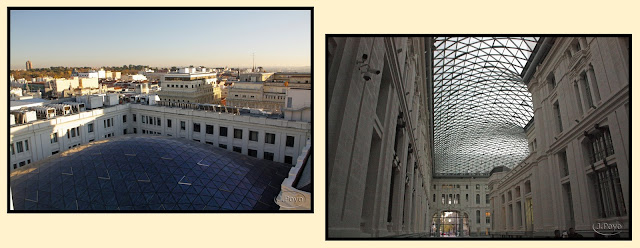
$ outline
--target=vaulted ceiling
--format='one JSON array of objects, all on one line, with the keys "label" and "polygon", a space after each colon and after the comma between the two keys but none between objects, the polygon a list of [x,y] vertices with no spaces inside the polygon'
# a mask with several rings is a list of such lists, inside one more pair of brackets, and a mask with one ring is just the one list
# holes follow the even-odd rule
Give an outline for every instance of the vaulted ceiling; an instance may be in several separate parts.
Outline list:
[{"label": "vaulted ceiling", "polygon": [[434,56],[434,175],[461,174],[476,174],[487,173],[493,168],[499,166],[513,167],[528,155],[528,146],[523,127],[531,120],[533,113],[531,96],[522,80],[521,74],[538,41],[538,37],[435,37]]}]

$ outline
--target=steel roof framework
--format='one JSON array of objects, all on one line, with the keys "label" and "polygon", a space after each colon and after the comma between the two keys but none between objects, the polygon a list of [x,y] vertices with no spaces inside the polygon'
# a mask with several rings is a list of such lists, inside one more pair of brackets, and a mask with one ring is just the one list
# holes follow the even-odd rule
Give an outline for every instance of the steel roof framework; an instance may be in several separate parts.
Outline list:
[{"label": "steel roof framework", "polygon": [[434,174],[480,174],[489,172],[493,168],[499,166],[513,167],[528,155],[527,142],[523,128],[533,116],[531,96],[522,80],[521,74],[539,39],[535,37],[435,37],[434,65]]}]

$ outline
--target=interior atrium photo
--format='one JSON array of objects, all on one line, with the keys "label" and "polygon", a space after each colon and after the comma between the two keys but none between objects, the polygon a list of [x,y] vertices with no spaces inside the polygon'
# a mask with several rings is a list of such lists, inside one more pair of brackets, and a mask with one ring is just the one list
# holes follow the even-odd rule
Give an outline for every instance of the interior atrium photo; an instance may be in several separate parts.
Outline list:
[{"label": "interior atrium photo", "polygon": [[326,68],[327,74],[327,239],[383,238],[388,239],[516,239],[630,239],[630,73],[630,36],[565,37],[345,37],[328,35],[327,40]]}]

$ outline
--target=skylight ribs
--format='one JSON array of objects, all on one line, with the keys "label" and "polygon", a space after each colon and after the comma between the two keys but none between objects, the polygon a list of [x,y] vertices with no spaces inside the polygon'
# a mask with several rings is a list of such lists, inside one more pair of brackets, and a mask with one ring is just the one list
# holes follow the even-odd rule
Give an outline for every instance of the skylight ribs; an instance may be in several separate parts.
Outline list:
[{"label": "skylight ribs", "polygon": [[435,174],[452,174],[485,173],[497,166],[513,167],[529,153],[523,128],[533,115],[531,97],[520,77],[522,71],[538,40],[536,37],[435,37],[434,66],[434,130]]}]

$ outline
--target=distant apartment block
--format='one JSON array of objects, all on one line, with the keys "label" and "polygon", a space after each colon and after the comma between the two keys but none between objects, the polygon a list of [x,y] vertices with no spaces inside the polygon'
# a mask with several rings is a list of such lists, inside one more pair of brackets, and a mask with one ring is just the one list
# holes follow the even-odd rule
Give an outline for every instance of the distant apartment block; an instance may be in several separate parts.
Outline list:
[{"label": "distant apartment block", "polygon": [[[158,93],[160,100],[172,102],[197,103],[213,103],[219,100],[214,93],[214,88],[219,86],[215,83],[217,82],[216,73],[208,72],[198,72],[190,70],[187,72],[188,67],[178,73],[171,73],[163,75],[160,84],[161,89]],[[216,95],[220,98],[220,93]]]},{"label": "distant apartment block", "polygon": [[[288,89],[311,89],[311,77],[310,73],[275,73],[268,76],[263,75],[265,73],[249,73],[240,75],[241,82],[234,82],[233,86],[229,88],[226,100],[226,106],[242,107],[262,109],[266,111],[281,112],[285,106],[286,102]],[[262,79],[266,78],[266,81],[242,81],[249,79],[256,79],[258,78]],[[310,101],[308,98],[306,101]]]}]

